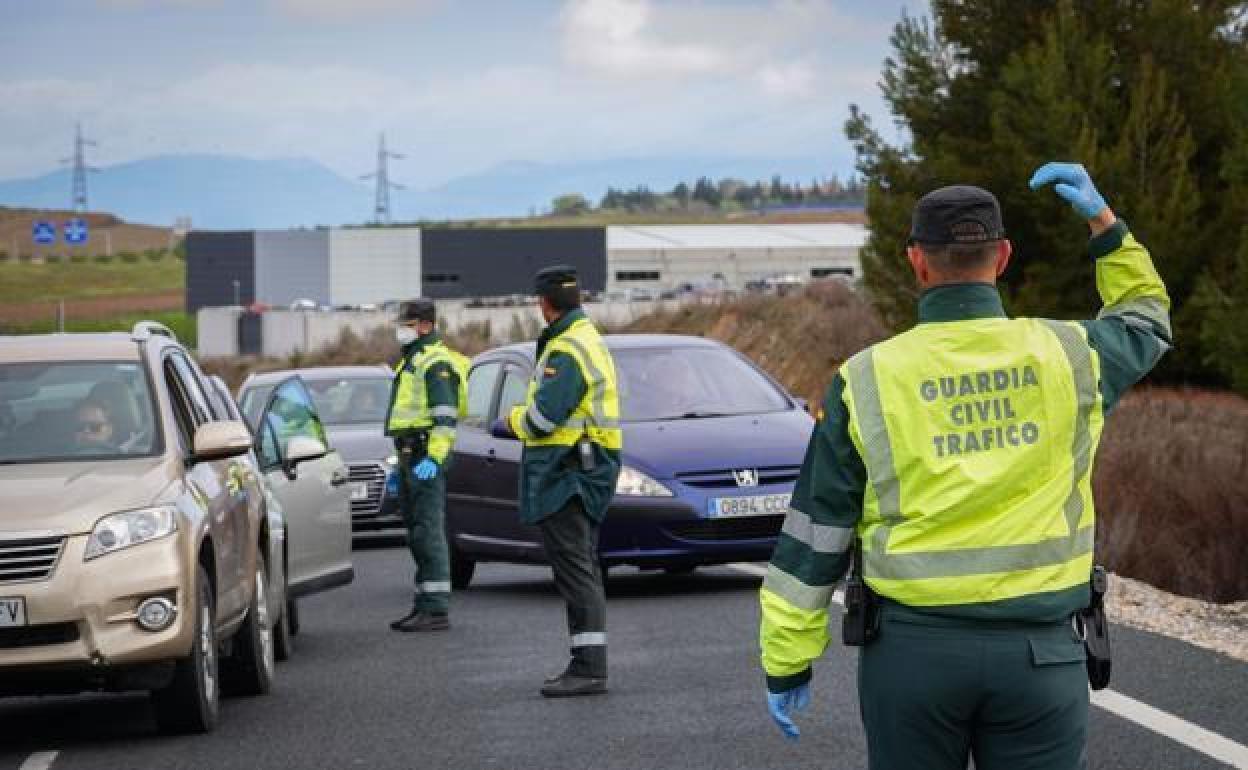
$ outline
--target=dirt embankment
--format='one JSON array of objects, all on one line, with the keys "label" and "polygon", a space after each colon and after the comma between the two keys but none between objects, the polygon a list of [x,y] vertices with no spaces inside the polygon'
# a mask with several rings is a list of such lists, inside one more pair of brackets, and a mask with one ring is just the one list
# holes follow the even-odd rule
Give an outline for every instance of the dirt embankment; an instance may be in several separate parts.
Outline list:
[{"label": "dirt embankment", "polygon": [[[170,228],[128,223],[111,214],[100,212],[77,213],[63,210],[43,210],[0,207],[0,249],[10,260],[24,255],[107,254],[110,247],[113,254],[125,252],[138,253],[169,248],[176,242]],[[66,221],[79,216],[87,221],[89,242],[81,246],[67,246],[63,239],[63,226]],[[35,245],[32,241],[32,228],[35,221],[49,221],[57,227],[57,243],[48,245]]]}]

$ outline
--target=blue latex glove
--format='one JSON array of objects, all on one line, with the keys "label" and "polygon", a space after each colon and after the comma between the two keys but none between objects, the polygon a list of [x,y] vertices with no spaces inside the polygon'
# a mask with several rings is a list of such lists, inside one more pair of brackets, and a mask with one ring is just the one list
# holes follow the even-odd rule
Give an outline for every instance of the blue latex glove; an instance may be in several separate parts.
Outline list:
[{"label": "blue latex glove", "polygon": [[387,475],[386,479],[385,490],[386,496],[391,497],[398,497],[399,493],[399,482],[398,473],[392,469]]},{"label": "blue latex glove", "polygon": [[509,421],[505,418],[498,418],[491,424],[491,435],[496,438],[507,439],[516,439],[517,437],[511,427]]},{"label": "blue latex glove", "polygon": [[413,468],[413,475],[419,480],[426,481],[434,478],[438,472],[438,464],[430,458],[426,457]]},{"label": "blue latex glove", "polygon": [[1107,203],[1096,188],[1089,174],[1080,163],[1049,162],[1035,171],[1029,183],[1033,191],[1049,183],[1056,182],[1054,189],[1057,194],[1069,203],[1084,219],[1091,219],[1107,207]]},{"label": "blue latex glove", "polygon": [[780,694],[767,693],[768,709],[773,719],[787,738],[795,741],[799,739],[800,731],[791,718],[790,714],[802,711],[809,705],[811,697],[809,681]]}]

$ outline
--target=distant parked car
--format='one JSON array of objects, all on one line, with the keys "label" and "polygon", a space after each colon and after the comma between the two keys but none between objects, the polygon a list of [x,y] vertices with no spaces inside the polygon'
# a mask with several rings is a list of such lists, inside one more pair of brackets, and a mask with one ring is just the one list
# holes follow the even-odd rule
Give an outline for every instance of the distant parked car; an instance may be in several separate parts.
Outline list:
[{"label": "distant parked car", "polygon": [[246,379],[239,389],[238,399],[243,413],[251,424],[278,384],[296,375],[308,390],[324,425],[330,446],[338,451],[347,465],[352,531],[355,536],[400,534],[404,531],[395,497],[386,493],[386,480],[394,450],[392,440],[384,436],[384,422],[388,408],[393,371],[383,366],[347,366],[343,367],[318,367],[253,374]]},{"label": "distant parked car", "polygon": [[[623,469],[601,534],[599,557],[604,566],[627,564],[680,572],[702,565],[769,558],[781,527],[814,421],[801,403],[746,358],[725,345],[705,338],[668,335],[612,335],[605,338],[617,366],[624,436]],[[534,366],[533,343],[496,348],[475,358],[469,377],[467,415],[461,422],[448,481],[448,525],[454,585],[462,588],[470,582],[477,561],[545,562],[538,529],[520,524],[517,513],[520,442],[491,437],[487,426],[524,399]]]}]

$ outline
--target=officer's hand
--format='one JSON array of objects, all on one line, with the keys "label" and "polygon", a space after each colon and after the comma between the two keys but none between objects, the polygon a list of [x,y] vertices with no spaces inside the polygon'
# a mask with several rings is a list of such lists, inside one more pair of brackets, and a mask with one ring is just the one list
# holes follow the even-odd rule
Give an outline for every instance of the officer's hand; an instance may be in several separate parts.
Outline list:
[{"label": "officer's hand", "polygon": [[1054,189],[1057,194],[1069,203],[1084,219],[1092,219],[1107,208],[1107,203],[1096,188],[1086,169],[1079,163],[1050,162],[1036,170],[1028,184],[1034,190],[1050,183],[1056,182]]},{"label": "officer's hand", "polygon": [[508,419],[500,417],[492,423],[490,432],[493,437],[503,439],[516,439],[517,437],[512,429]]},{"label": "officer's hand", "polygon": [[416,478],[423,481],[432,479],[438,474],[438,464],[430,458],[426,457],[412,469]]},{"label": "officer's hand", "polygon": [[787,738],[795,741],[799,739],[800,731],[789,715],[795,713],[803,710],[810,704],[810,684],[807,682],[782,693],[777,694],[768,692],[767,697],[769,711],[773,719]]}]

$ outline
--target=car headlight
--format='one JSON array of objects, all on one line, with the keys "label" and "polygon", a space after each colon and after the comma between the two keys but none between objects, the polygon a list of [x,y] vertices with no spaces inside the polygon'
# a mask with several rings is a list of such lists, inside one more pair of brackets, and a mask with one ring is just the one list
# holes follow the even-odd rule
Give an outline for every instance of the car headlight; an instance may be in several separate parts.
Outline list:
[{"label": "car headlight", "polygon": [[397,455],[391,454],[385,458],[385,464],[392,468],[398,466],[399,459]]},{"label": "car headlight", "polygon": [[628,466],[623,466],[621,470],[617,481],[615,493],[619,495],[661,497],[673,497],[672,491],[662,484],[644,473]]},{"label": "car headlight", "polygon": [[108,515],[100,519],[96,524],[85,549],[84,560],[89,560],[102,555],[167,536],[176,530],[176,508],[172,506],[159,506]]}]

